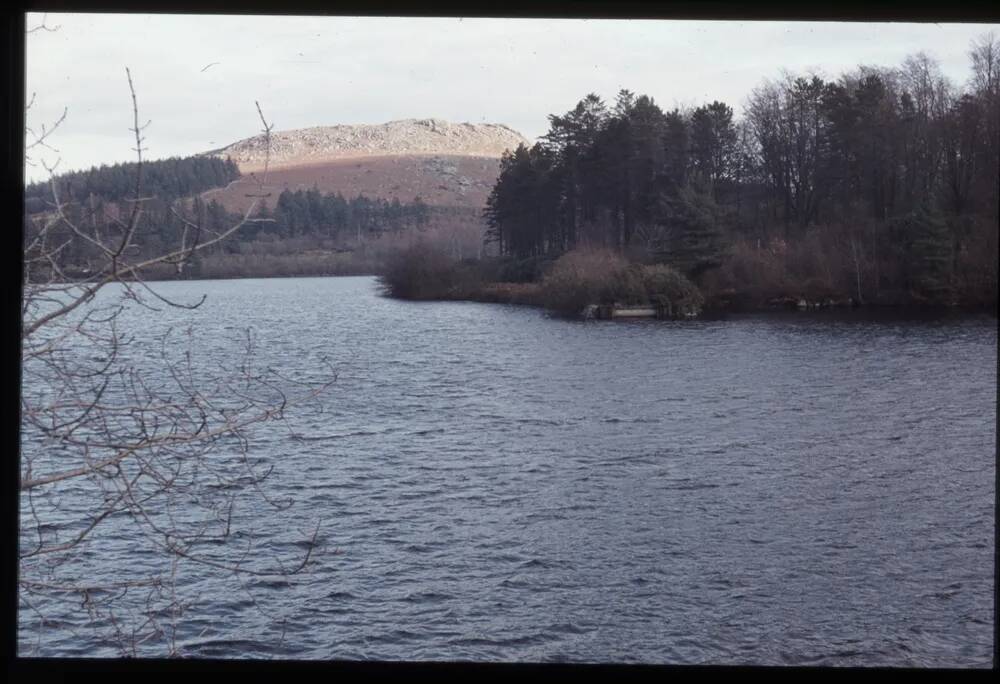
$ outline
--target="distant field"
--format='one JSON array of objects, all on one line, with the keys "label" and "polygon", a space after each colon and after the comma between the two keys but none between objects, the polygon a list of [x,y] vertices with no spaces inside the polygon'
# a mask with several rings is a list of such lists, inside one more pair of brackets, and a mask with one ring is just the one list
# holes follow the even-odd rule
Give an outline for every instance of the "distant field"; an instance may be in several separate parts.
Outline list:
[{"label": "distant field", "polygon": [[[446,155],[385,155],[348,158],[314,163],[278,166],[270,169],[266,190],[273,194],[267,201],[273,207],[281,190],[307,190],[315,186],[323,193],[340,193],[346,197],[362,194],[369,197],[409,202],[418,196],[429,205],[482,208],[499,173],[499,159],[489,157]],[[240,166],[245,177],[223,189],[210,190],[203,194],[204,199],[218,199],[228,210],[244,210],[252,199],[246,195],[256,192],[257,188],[251,174],[260,172],[259,166]]]}]

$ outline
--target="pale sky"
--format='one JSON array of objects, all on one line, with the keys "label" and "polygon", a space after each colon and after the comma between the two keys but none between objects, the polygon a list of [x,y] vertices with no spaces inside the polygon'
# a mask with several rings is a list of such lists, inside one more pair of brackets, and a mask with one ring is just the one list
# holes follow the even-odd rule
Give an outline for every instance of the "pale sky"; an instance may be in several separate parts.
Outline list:
[{"label": "pale sky", "polygon": [[[125,71],[128,65],[135,81],[142,122],[152,120],[145,132],[148,159],[188,155],[224,146],[259,132],[255,99],[278,130],[337,124],[376,124],[404,118],[440,118],[454,122],[505,123],[533,140],[547,131],[549,114],[566,112],[592,91],[611,103],[621,87],[652,96],[663,108],[722,100],[740,113],[747,94],[766,78],[778,78],[783,68],[796,73],[814,69],[832,78],[861,64],[898,67],[907,56],[923,50],[939,62],[944,73],[961,86],[969,77],[969,41],[989,31],[1000,33],[1000,24],[956,24],[638,20],[399,18],[48,14],[45,23],[56,31],[36,31],[27,37],[27,96],[38,94],[27,119],[30,126],[52,121],[67,107],[67,120],[49,141],[58,151],[38,155],[64,171],[134,159],[130,99]],[[29,181],[45,177],[41,167],[27,167]],[[29,15],[28,26],[38,25],[42,15]]]}]

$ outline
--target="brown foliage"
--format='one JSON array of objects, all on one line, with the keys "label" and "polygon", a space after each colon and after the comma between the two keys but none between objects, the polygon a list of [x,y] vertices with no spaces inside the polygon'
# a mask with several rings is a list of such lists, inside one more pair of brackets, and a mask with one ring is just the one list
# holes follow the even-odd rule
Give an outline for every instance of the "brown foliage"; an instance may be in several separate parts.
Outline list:
[{"label": "brown foliage", "polygon": [[540,284],[539,300],[550,310],[565,315],[578,315],[585,306],[593,304],[640,304],[651,303],[698,308],[704,300],[697,287],[677,271],[666,265],[631,265],[625,258],[613,251],[605,249],[578,249],[567,253],[557,260]]},{"label": "brown foliage", "polygon": [[474,265],[456,261],[439,248],[421,240],[414,245],[390,256],[380,276],[380,280],[384,291],[387,295],[398,298],[416,300],[449,299],[473,299],[482,285],[482,277]]}]

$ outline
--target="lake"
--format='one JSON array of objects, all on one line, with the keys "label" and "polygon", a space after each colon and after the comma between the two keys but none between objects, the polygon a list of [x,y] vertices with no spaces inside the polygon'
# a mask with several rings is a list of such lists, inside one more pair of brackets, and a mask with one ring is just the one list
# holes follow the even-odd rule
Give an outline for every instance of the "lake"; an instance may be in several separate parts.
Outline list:
[{"label": "lake", "polygon": [[[315,381],[326,372],[317,360],[326,356],[337,370],[337,381],[317,402],[289,409],[288,418],[251,433],[251,454],[274,463],[267,494],[293,501],[288,510],[242,507],[232,525],[254,536],[254,554],[286,551],[320,524],[322,544],[307,572],[282,581],[220,577],[204,566],[184,566],[177,586],[192,602],[176,635],[180,652],[192,657],[921,666],[992,666],[993,648],[997,321],[991,317],[908,318],[858,311],[731,315],[721,320],[611,322],[559,320],[535,308],[460,302],[405,302],[379,297],[375,278],[363,277],[173,282],[157,284],[158,292],[183,300],[209,295],[199,310],[128,311],[122,321],[141,354],[168,328],[191,329],[194,363],[209,366],[238,349],[241,328],[253,327],[262,361],[289,377]],[[19,638],[22,655],[114,656],[118,651],[89,635],[70,614],[43,627],[22,607]],[[110,577],[143,563],[124,523],[110,522],[81,563],[90,578]]]}]

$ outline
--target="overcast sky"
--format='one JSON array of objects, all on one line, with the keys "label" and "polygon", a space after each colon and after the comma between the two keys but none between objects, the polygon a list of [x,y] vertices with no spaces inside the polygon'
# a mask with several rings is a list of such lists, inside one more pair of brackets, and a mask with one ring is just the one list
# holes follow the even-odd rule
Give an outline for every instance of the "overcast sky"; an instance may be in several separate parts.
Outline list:
[{"label": "overcast sky", "polygon": [[[664,108],[721,99],[740,113],[747,94],[765,78],[777,78],[783,68],[796,72],[815,69],[831,77],[860,64],[895,66],[921,49],[939,61],[945,74],[961,85],[969,78],[969,41],[988,31],[1000,32],[998,25],[955,24],[533,19],[477,19],[48,14],[45,23],[56,31],[35,31],[27,37],[27,94],[38,93],[27,120],[30,126],[53,120],[67,107],[67,119],[50,141],[59,152],[39,155],[51,163],[61,157],[60,171],[135,159],[130,140],[131,104],[124,67],[132,69],[142,119],[153,121],[146,131],[149,159],[185,155],[220,147],[260,132],[254,99],[279,130],[323,125],[377,123],[406,118],[441,118],[454,122],[505,123],[532,139],[547,131],[547,114],[565,112],[590,91],[612,102],[620,87],[651,96]],[[29,15],[29,27],[39,24],[42,15]],[[29,180],[45,173],[28,166]]]}]

